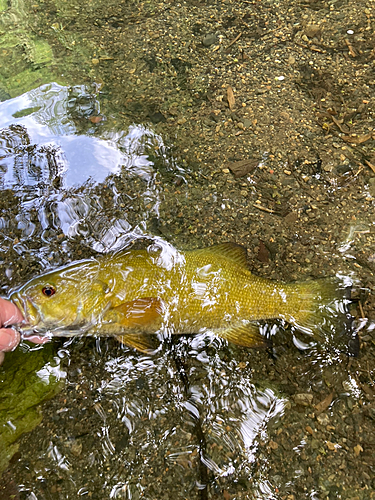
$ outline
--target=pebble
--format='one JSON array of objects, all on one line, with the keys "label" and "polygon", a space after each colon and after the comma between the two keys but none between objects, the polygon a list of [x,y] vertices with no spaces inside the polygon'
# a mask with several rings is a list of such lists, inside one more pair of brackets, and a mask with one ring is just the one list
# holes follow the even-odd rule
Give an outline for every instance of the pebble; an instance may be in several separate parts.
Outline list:
[{"label": "pebble", "polygon": [[319,36],[321,31],[321,27],[318,25],[313,24],[311,25],[307,25],[304,31],[308,38],[313,38]]},{"label": "pebble", "polygon": [[354,455],[358,457],[363,450],[362,446],[359,444],[358,444],[353,448],[354,450]]},{"label": "pebble", "polygon": [[375,197],[375,177],[371,177],[373,178],[370,178],[369,183],[369,191],[371,195],[371,196]]},{"label": "pebble", "polygon": [[332,451],[337,451],[337,444],[333,443],[329,441],[327,441],[326,444],[329,450]]},{"label": "pebble", "polygon": [[327,414],[323,413],[316,417],[317,420],[320,425],[325,426],[329,424],[329,418]]},{"label": "pebble", "polygon": [[279,449],[278,448],[278,443],[272,440],[270,440],[269,443],[270,448],[273,450]]},{"label": "pebble", "polygon": [[218,43],[219,40],[217,35],[215,34],[208,34],[203,38],[202,42],[205,47],[208,47],[214,44]]},{"label": "pebble", "polygon": [[313,395],[309,393],[299,393],[301,394],[296,394],[294,397],[294,401],[298,404],[305,406],[308,406],[312,404],[313,399]]}]

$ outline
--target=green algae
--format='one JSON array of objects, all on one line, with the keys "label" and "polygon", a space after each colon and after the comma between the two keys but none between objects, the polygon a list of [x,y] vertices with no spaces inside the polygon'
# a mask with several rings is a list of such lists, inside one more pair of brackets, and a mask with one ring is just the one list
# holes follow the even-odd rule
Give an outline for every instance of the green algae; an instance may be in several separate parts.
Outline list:
[{"label": "green algae", "polygon": [[0,474],[6,469],[10,459],[18,450],[19,446],[18,439],[23,433],[31,431],[41,422],[42,418],[39,406],[45,400],[54,396],[62,387],[58,365],[54,357],[55,349],[54,344],[47,344],[41,349],[31,352],[26,352],[19,347],[15,352],[7,354],[4,363],[0,368]]},{"label": "green algae", "polygon": [[22,0],[0,0],[0,50],[2,61],[0,68],[0,92],[1,100],[11,97],[15,97],[40,85],[51,81],[51,76],[55,72],[53,67],[54,61],[53,51],[48,41],[34,34],[30,24],[32,19],[27,11],[27,7]]}]

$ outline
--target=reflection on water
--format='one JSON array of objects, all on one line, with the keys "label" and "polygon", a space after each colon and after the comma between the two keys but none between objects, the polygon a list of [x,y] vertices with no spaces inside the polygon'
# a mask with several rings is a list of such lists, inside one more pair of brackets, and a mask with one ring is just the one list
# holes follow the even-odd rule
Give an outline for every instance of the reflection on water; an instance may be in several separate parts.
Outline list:
[{"label": "reflection on water", "polygon": [[[70,88],[54,84],[44,85],[21,96],[6,101],[0,104],[0,121],[2,125],[0,153],[2,175],[0,181],[2,189],[15,186],[28,186],[42,183],[55,182],[58,176],[61,187],[69,187],[83,184],[90,179],[100,183],[111,173],[118,173],[122,166],[130,168],[149,179],[152,175],[151,163],[145,153],[145,145],[152,143],[155,149],[163,147],[162,139],[144,126],[132,126],[127,133],[105,132],[98,134],[98,126],[89,120],[93,117],[105,120],[100,114],[100,104],[97,98],[97,93],[89,93],[85,86]],[[85,134],[81,133],[84,126]]]},{"label": "reflection on water", "polygon": [[[65,236],[69,238],[80,237],[96,251],[107,251],[122,247],[134,238],[145,233],[147,222],[158,215],[162,197],[158,173],[150,156],[159,157],[169,170],[174,168],[181,179],[185,172],[175,165],[169,166],[162,139],[144,125],[133,125],[125,132],[100,128],[106,119],[100,115],[100,106],[97,93],[91,93],[84,86],[69,88],[50,83],[23,95],[0,104],[0,117],[4,127],[0,132],[0,184],[3,190],[10,188],[17,196],[19,238],[41,238],[48,246],[53,238]],[[89,120],[91,116],[104,118],[99,124],[94,124]],[[9,219],[5,214],[2,219],[2,227],[9,226]],[[124,190],[123,186],[130,183],[137,184],[136,188]],[[34,233],[37,226],[41,228],[41,234]],[[106,186],[94,187],[106,180]],[[107,177],[113,173],[122,174],[115,177]]]},{"label": "reflection on water", "polygon": [[74,494],[86,494],[93,498],[161,498],[166,487],[170,498],[214,498],[217,493],[230,488],[234,491],[244,489],[251,495],[263,500],[274,498],[275,488],[268,479],[267,457],[261,451],[268,438],[268,425],[282,417],[286,401],[272,389],[256,387],[252,379],[252,370],[226,355],[221,358],[216,350],[207,345],[202,335],[179,343],[178,349],[170,345],[155,357],[137,355],[127,350],[116,356],[106,352],[101,371],[89,374],[85,365],[78,376],[71,370],[67,382],[76,388],[80,411],[78,415],[71,406],[60,406],[55,420],[59,430],[44,446],[43,454],[35,457],[35,469],[40,487],[27,483],[22,486],[23,491],[36,493],[38,499],[48,498],[43,492],[42,484],[48,485],[57,476],[64,484],[63,492],[55,498],[74,498]]},{"label": "reflection on water", "polygon": [[[238,475],[249,474],[259,451],[259,442],[267,438],[267,425],[271,419],[282,416],[285,402],[269,388],[262,390],[256,388],[252,382],[249,369],[240,368],[236,361],[221,360],[218,355],[207,356],[202,338],[196,337],[185,346],[189,359],[185,359],[181,374],[181,352],[173,355],[168,351],[156,359],[140,358],[136,363],[127,357],[116,358],[106,363],[108,378],[98,391],[101,400],[116,397],[115,408],[118,422],[122,422],[127,428],[130,440],[144,443],[141,452],[152,455],[152,448],[157,447],[159,453],[162,448],[168,466],[179,478],[181,469],[196,469],[197,476],[195,480],[203,486],[207,479],[212,485],[228,478],[235,482]],[[144,387],[148,393],[148,402],[127,397],[123,387]],[[256,491],[271,490],[264,477],[259,477],[250,487]],[[139,476],[139,480],[151,473],[146,460]],[[202,477],[202,472],[197,462],[199,458],[208,471],[206,478]],[[116,447],[107,442],[103,443],[103,454]],[[131,478],[120,487],[132,484]],[[108,416],[101,414],[104,425]],[[207,362],[197,361],[204,356]],[[204,435],[204,443],[200,434]]]}]

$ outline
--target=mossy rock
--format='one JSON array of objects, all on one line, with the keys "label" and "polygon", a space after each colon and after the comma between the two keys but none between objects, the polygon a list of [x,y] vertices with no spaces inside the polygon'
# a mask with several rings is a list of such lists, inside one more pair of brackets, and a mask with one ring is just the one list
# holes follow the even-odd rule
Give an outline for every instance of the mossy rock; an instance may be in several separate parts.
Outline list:
[{"label": "mossy rock", "polygon": [[0,473],[5,470],[10,459],[18,449],[17,441],[22,434],[30,431],[38,425],[42,419],[39,406],[43,401],[55,395],[62,388],[62,382],[55,376],[54,371],[57,365],[54,357],[55,349],[54,344],[49,344],[36,351],[32,351],[19,348],[14,352],[6,355],[5,362],[0,368]]}]

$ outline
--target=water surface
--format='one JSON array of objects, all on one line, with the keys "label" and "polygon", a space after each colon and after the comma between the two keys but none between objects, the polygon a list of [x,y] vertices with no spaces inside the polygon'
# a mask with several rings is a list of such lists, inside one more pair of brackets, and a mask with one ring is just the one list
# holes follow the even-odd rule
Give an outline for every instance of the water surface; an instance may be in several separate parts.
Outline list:
[{"label": "water surface", "polygon": [[[280,324],[266,326],[275,333],[272,351],[246,350],[229,345],[211,335],[166,339],[158,353],[150,357],[120,345],[116,340],[79,338],[54,341],[50,357],[32,372],[47,388],[34,402],[42,400],[58,378],[64,382],[58,394],[42,405],[43,423],[20,439],[18,451],[3,476],[2,496],[29,499],[123,498],[274,499],[372,498],[374,467],[374,314],[374,188],[371,150],[373,139],[356,144],[352,137],[365,137],[371,127],[373,95],[368,68],[371,46],[367,28],[374,20],[366,5],[267,3],[258,7],[247,2],[128,3],[124,4],[57,5],[47,2],[23,6],[17,17],[24,29],[23,49],[4,36],[1,45],[15,64],[12,75],[1,72],[0,134],[1,234],[2,294],[42,271],[135,243],[141,247],[161,238],[184,250],[230,240],[248,247],[252,272],[284,281],[339,275],[351,282],[360,305],[353,306],[362,339],[360,356],[352,359],[331,343],[306,343]],[[253,166],[242,178],[233,176],[233,164],[247,158]],[[2,10],[2,22],[15,29],[16,3]],[[26,367],[40,351],[23,343],[20,349]],[[230,110],[227,100],[227,86],[233,88],[236,104]],[[217,34],[211,46],[204,37]],[[5,371],[16,354],[9,354]]]}]

